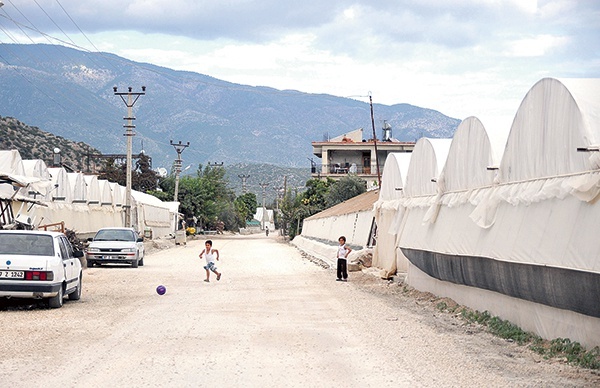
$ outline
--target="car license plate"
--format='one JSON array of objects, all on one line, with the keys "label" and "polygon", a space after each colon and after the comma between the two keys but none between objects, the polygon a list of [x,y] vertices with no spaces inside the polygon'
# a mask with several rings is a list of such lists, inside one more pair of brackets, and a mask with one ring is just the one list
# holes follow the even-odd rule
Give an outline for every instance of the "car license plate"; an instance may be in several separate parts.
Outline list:
[{"label": "car license plate", "polygon": [[0,270],[0,278],[5,279],[22,279],[26,276],[25,275],[24,271],[16,271]]}]

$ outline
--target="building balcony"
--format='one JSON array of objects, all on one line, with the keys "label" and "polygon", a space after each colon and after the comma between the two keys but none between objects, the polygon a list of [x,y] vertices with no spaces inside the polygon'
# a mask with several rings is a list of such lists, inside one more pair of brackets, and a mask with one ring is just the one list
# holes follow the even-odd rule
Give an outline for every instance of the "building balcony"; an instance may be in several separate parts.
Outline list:
[{"label": "building balcony", "polygon": [[[313,178],[324,177],[339,178],[349,174],[353,174],[362,177],[377,177],[377,170],[375,166],[371,167],[365,167],[361,166],[344,164],[345,165],[335,164],[324,165],[320,164],[316,164],[311,169],[311,175]],[[383,166],[380,166],[380,174],[383,170]]]}]

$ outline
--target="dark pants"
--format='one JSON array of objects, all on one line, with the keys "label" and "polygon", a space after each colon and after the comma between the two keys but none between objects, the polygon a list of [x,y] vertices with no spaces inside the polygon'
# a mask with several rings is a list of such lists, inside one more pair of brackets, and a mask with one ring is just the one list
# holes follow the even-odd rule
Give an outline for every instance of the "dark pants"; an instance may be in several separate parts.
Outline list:
[{"label": "dark pants", "polygon": [[337,278],[340,279],[346,279],[348,278],[347,267],[347,259],[343,258],[338,258],[337,263]]}]

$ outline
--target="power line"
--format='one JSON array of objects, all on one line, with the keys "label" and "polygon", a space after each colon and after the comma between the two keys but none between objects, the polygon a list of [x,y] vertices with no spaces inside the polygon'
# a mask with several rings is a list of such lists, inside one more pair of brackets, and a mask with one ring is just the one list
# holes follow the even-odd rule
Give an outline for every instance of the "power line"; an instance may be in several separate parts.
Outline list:
[{"label": "power line", "polygon": [[108,64],[110,66],[114,69],[116,70],[116,68],[109,60],[96,46],[79,26],[66,10],[62,5],[59,0],[56,0],[57,5],[58,4],[65,14],[71,21],[80,32],[91,45],[102,57]]}]

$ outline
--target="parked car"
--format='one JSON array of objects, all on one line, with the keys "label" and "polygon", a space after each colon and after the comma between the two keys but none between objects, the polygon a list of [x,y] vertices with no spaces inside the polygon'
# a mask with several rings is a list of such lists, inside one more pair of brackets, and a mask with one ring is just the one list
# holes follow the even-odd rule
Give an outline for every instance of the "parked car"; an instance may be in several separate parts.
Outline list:
[{"label": "parked car", "polygon": [[67,295],[70,300],[79,300],[82,292],[82,268],[80,258],[84,256],[82,251],[74,251],[72,245],[63,233],[44,231],[0,230],[0,297],[13,298],[25,298],[46,299],[50,308],[60,308],[63,304],[63,298]]},{"label": "parked car", "polygon": [[144,265],[144,249],[143,240],[133,228],[115,227],[101,228],[93,238],[88,239],[90,243],[87,249],[86,259],[88,268],[105,263],[124,263],[129,264],[134,268]]}]

